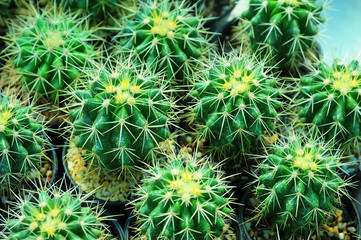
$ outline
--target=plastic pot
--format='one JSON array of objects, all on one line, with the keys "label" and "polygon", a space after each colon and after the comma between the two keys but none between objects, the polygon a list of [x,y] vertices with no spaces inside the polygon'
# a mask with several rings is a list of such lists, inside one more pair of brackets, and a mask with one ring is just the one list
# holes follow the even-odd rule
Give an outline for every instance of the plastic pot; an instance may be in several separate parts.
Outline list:
[{"label": "plastic pot", "polygon": [[121,226],[119,222],[115,219],[110,218],[113,216],[108,212],[106,211],[102,214],[105,216],[109,218],[109,220],[106,220],[105,223],[108,224],[110,232],[112,233],[114,237],[115,237],[119,240],[127,240],[127,238],[125,238],[124,231]]},{"label": "plastic pot", "polygon": [[[94,197],[95,196],[89,196],[89,199],[101,204],[102,205],[110,212],[113,213],[113,212],[119,214],[119,212],[127,212],[126,207],[126,203],[127,205],[128,201],[108,201]],[[66,146],[67,144],[64,145],[62,152],[62,162],[66,178],[68,179],[70,183],[73,187],[77,187],[80,192],[84,194],[86,194],[76,183],[72,177],[69,171],[66,160],[66,156],[68,147]]]},{"label": "plastic pot", "polygon": [[[354,220],[356,227],[357,231],[356,232],[358,236],[361,236],[361,205],[354,200],[356,199],[352,199],[345,197],[342,198],[342,203],[348,211],[351,216]],[[238,218],[239,222],[240,234],[241,238],[239,239],[250,240],[254,240],[254,239],[250,237],[244,223],[244,214],[245,208],[247,205],[247,201],[250,194],[250,193],[255,186],[256,185],[252,185],[245,189],[244,193],[241,199],[241,205],[239,209],[239,216]],[[358,195],[361,200],[361,195],[360,191],[358,191]]]}]

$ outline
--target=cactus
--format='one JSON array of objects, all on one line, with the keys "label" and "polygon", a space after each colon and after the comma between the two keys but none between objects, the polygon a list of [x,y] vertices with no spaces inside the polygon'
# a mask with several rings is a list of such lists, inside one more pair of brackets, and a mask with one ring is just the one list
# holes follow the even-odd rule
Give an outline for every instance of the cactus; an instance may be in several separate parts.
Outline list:
[{"label": "cactus", "polygon": [[159,76],[145,69],[143,65],[136,64],[129,58],[127,59],[111,60],[104,64],[99,66],[95,73],[89,73],[89,78],[93,80],[90,86],[85,89],[76,91],[76,98],[71,108],[75,107],[70,114],[73,120],[73,134],[76,146],[86,150],[85,160],[95,159],[95,164],[103,168],[108,172],[121,172],[134,169],[138,162],[152,159],[159,142],[169,139],[170,133],[169,127],[173,124],[172,115],[173,102],[165,93],[166,86]]},{"label": "cactus", "polygon": [[63,192],[53,187],[55,189],[48,190],[40,189],[34,194],[32,194],[30,199],[19,199],[19,203],[14,203],[16,208],[11,214],[10,219],[7,219],[4,233],[7,239],[12,240],[35,239],[39,240],[50,239],[56,240],[71,239],[101,240],[108,239],[109,234],[105,224],[101,221],[106,220],[101,216],[102,210],[89,207],[91,202],[86,200],[81,196],[75,196],[70,190]]},{"label": "cactus", "polygon": [[298,113],[301,123],[308,123],[313,125],[329,140],[334,139],[340,141],[343,145],[358,146],[360,137],[361,119],[360,105],[361,101],[360,95],[361,93],[361,67],[358,60],[351,61],[348,65],[344,64],[342,60],[336,59],[331,67],[321,61],[319,66],[308,75],[301,78],[301,84],[299,92],[299,98],[297,102],[299,109]]},{"label": "cactus", "polygon": [[178,157],[164,166],[157,166],[148,170],[150,177],[145,180],[138,192],[139,197],[135,202],[136,213],[140,227],[138,228],[141,235],[145,235],[147,239],[198,240],[204,239],[211,240],[221,236],[223,227],[227,221],[231,219],[233,214],[230,206],[231,200],[228,196],[230,189],[222,177],[222,172],[211,166],[208,161],[196,161],[194,156],[193,159],[183,159]]},{"label": "cactus", "polygon": [[[324,22],[324,18],[320,16],[324,6],[314,0],[251,0],[249,9],[242,13],[240,27],[235,28],[235,34],[234,38],[249,41],[251,48],[255,51],[260,51],[260,58],[267,56],[272,58],[272,64],[278,64],[281,69],[294,73],[299,70],[300,66],[306,63],[307,58],[314,58],[316,49],[316,40],[320,32],[317,25]],[[244,39],[244,33],[248,33],[248,38]]]},{"label": "cactus", "polygon": [[238,56],[233,54],[211,56],[207,66],[203,69],[201,69],[193,88],[190,94],[194,98],[196,103],[192,110],[194,112],[189,120],[198,122],[198,133],[201,138],[206,138],[209,144],[210,150],[219,150],[225,153],[229,150],[234,155],[238,151],[246,151],[260,142],[264,138],[265,134],[270,134],[274,128],[274,124],[278,116],[277,111],[281,105],[277,98],[280,92],[275,86],[278,81],[271,75],[267,75],[270,69],[265,67],[265,62],[258,62],[253,55],[248,55],[240,53]]},{"label": "cactus", "polygon": [[142,0],[139,4],[139,8],[135,15],[134,19],[128,21],[122,29],[115,39],[120,39],[118,48],[123,51],[136,53],[139,58],[150,66],[158,71],[163,71],[168,79],[177,79],[183,81],[184,77],[193,72],[196,64],[195,59],[199,59],[201,56],[205,56],[209,48],[209,42],[206,37],[208,33],[203,27],[205,20],[197,14],[193,15],[194,7],[187,5],[187,1],[177,1],[169,0],[165,1],[153,0],[147,2]]},{"label": "cactus", "polygon": [[305,234],[307,236],[323,224],[326,215],[331,213],[335,204],[339,202],[339,198],[345,191],[346,182],[339,177],[338,172],[341,165],[340,161],[340,152],[333,149],[331,144],[322,141],[324,140],[306,136],[303,132],[303,134],[290,135],[277,140],[266,152],[265,159],[258,167],[258,185],[256,189],[256,194],[261,203],[257,208],[260,215],[270,221],[272,227],[277,228],[287,234]]},{"label": "cactus", "polygon": [[50,99],[54,104],[58,105],[69,88],[81,79],[81,69],[89,65],[89,61],[97,55],[91,42],[93,38],[90,31],[83,26],[85,22],[78,19],[76,15],[72,15],[59,9],[51,9],[40,12],[34,9],[35,17],[29,17],[17,23],[12,22],[11,30],[7,38],[9,46],[5,49],[5,53],[9,56],[14,65],[22,76],[21,82],[29,92],[37,98],[43,98]]},{"label": "cactus", "polygon": [[[58,4],[65,8],[69,8],[73,11],[79,10],[83,15],[89,16],[92,25],[97,25],[101,22],[105,22],[105,25],[114,24],[114,19],[120,19],[126,16],[135,11],[137,0],[76,0],[56,0]],[[101,24],[104,25],[104,23]]]},{"label": "cactus", "polygon": [[32,106],[26,106],[15,98],[16,97],[5,92],[0,93],[0,187],[1,192],[5,192],[6,194],[10,194],[10,189],[14,191],[19,188],[24,181],[28,178],[31,173],[39,169],[40,165],[41,159],[45,157],[46,138],[44,132],[44,127],[33,117],[36,112]]}]

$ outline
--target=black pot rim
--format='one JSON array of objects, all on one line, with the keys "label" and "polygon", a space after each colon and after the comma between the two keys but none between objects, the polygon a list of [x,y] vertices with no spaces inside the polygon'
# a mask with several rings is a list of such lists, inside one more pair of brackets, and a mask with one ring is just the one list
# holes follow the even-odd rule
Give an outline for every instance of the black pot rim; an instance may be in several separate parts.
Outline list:
[{"label": "black pot rim", "polygon": [[[68,141],[66,141],[62,150],[62,161],[64,169],[65,174],[67,178],[68,178],[71,184],[72,185],[77,188],[81,192],[84,194],[86,194],[74,180],[71,176],[69,171],[66,159],[67,152],[68,146]],[[97,198],[91,195],[90,194],[89,199],[102,204],[105,206],[111,206],[125,208],[126,204],[130,203],[128,202],[130,201],[109,201]]]},{"label": "black pot rim", "polygon": [[116,219],[111,219],[113,216],[108,211],[104,211],[102,215],[106,216],[106,217],[110,218],[110,219],[106,221],[109,223],[110,227],[111,230],[115,230],[116,232],[116,236],[118,240],[127,240],[127,238],[125,238],[125,234],[123,229],[120,224]]},{"label": "black pot rim", "polygon": [[51,161],[53,174],[51,179],[49,183],[47,184],[54,185],[58,178],[59,172],[59,162],[54,146],[51,144],[49,144],[49,149],[50,147],[52,157]]},{"label": "black pot rim", "polygon": [[[250,193],[253,189],[254,189],[255,185],[255,183],[247,188],[242,196],[239,209],[239,215],[238,213],[239,219],[239,223],[238,223],[242,239],[249,240],[253,240],[249,235],[244,223],[244,212],[246,204],[246,200],[247,200]],[[347,204],[342,204],[345,206],[350,210],[352,210],[349,212],[355,212],[355,219],[357,222],[357,226],[358,230],[357,231],[359,236],[361,236],[361,217],[360,213],[357,209],[356,204],[357,203],[353,198],[345,197],[343,198],[345,199]]]}]

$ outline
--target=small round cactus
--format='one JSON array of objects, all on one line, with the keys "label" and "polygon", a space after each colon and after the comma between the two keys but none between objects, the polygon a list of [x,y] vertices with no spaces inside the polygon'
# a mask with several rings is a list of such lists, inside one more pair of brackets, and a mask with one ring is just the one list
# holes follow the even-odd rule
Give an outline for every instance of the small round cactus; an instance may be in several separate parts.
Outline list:
[{"label": "small round cactus", "polygon": [[0,94],[0,191],[10,195],[10,189],[14,191],[28,178],[30,173],[39,170],[41,159],[46,157],[45,153],[46,141],[43,124],[42,126],[34,117],[36,111],[30,106],[25,106],[13,96],[4,92]]},{"label": "small round cactus", "polygon": [[258,185],[256,189],[256,194],[262,204],[256,209],[262,217],[268,219],[273,228],[277,228],[281,231],[287,234],[306,234],[308,237],[310,232],[317,231],[317,228],[323,224],[326,215],[331,213],[335,204],[339,203],[339,198],[345,191],[346,182],[339,177],[338,172],[341,165],[340,161],[340,152],[332,149],[330,143],[324,143],[322,139],[310,138],[303,134],[291,135],[279,139],[269,148],[265,156],[266,160],[258,166]]},{"label": "small round cactus", "polygon": [[138,193],[139,197],[135,202],[136,212],[140,226],[139,229],[141,235],[145,235],[149,239],[166,239],[179,240],[183,239],[192,240],[211,240],[221,236],[223,227],[227,221],[232,218],[232,211],[230,206],[231,200],[228,196],[230,189],[222,177],[222,172],[211,166],[208,161],[197,162],[195,159],[183,159],[178,157],[164,166],[157,166],[149,170],[150,177],[145,180]]},{"label": "small round cactus", "polygon": [[123,28],[116,38],[120,38],[119,47],[121,51],[136,53],[141,60],[159,71],[163,71],[168,79],[175,78],[179,80],[184,80],[184,76],[188,75],[194,71],[194,67],[196,63],[195,59],[205,56],[208,51],[210,44],[206,36],[208,33],[203,27],[205,20],[200,16],[192,13],[196,10],[184,1],[165,1],[153,0],[147,2],[142,0],[139,4],[139,8],[135,15],[134,19],[130,20]]},{"label": "small round cactus", "polygon": [[76,98],[71,108],[76,107],[71,112],[73,131],[72,135],[75,139],[76,146],[86,150],[85,160],[95,159],[95,163],[109,172],[120,172],[134,168],[136,162],[152,159],[159,143],[169,138],[171,133],[169,128],[172,124],[172,110],[174,103],[165,93],[166,84],[164,84],[161,77],[143,68],[145,66],[136,64],[130,59],[118,59],[99,66],[95,73],[90,73],[89,77],[92,82],[85,90],[76,90]]},{"label": "small round cactus", "polygon": [[308,75],[301,78],[301,84],[297,104],[299,108],[298,114],[300,118],[301,123],[309,123],[315,126],[329,140],[334,139],[342,142],[342,144],[358,145],[361,134],[361,114],[360,110],[361,100],[361,67],[358,60],[354,60],[347,64],[337,58],[331,67],[322,62],[319,65],[315,70]]},{"label": "small round cactus", "polygon": [[282,104],[276,99],[280,95],[280,90],[276,88],[277,80],[272,75],[268,75],[269,69],[264,66],[266,62],[258,62],[253,55],[248,55],[240,53],[239,55],[230,54],[223,56],[217,55],[210,58],[208,65],[196,76],[200,79],[195,81],[194,86],[190,93],[196,103],[192,110],[191,121],[196,120],[200,137],[207,139],[211,150],[219,150],[223,151],[228,149],[234,153],[234,151],[243,151],[250,147],[258,144],[266,134],[271,134],[278,115],[277,111]]},{"label": "small round cactus", "polygon": [[109,239],[109,233],[105,224],[103,223],[104,217],[101,216],[102,212],[101,210],[89,207],[91,202],[86,200],[83,196],[76,196],[70,191],[62,192],[56,189],[46,190],[40,189],[34,194],[32,194],[30,199],[19,199],[19,203],[14,203],[15,209],[11,214],[9,218],[6,222],[5,239],[14,240],[34,239],[39,240],[51,239],[55,240],[72,239],[102,240]]},{"label": "small round cactus", "polygon": [[[235,34],[234,38],[249,41],[251,48],[255,51],[260,51],[260,57],[270,57],[273,64],[277,64],[283,70],[294,72],[298,71],[299,67],[306,63],[307,58],[314,58],[316,49],[316,39],[319,34],[318,24],[325,22],[321,15],[324,6],[314,0],[251,0],[249,9],[242,14],[241,23],[235,30]],[[248,33],[248,39],[244,39],[244,33]]]},{"label": "small round cactus", "polygon": [[83,26],[85,22],[70,14],[59,9],[53,9],[38,11],[34,9],[35,17],[29,17],[17,23],[13,23],[7,38],[9,45],[6,52],[12,62],[22,76],[21,82],[29,92],[37,98],[46,98],[58,105],[64,95],[73,84],[80,80],[81,74],[81,69],[88,66],[90,60],[96,57],[96,51],[91,43],[92,39],[91,32]]}]

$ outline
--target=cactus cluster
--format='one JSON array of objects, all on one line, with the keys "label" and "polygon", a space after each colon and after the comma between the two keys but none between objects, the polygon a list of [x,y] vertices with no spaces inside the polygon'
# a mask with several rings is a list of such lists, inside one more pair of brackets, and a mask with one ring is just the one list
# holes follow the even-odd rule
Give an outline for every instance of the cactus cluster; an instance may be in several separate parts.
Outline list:
[{"label": "cactus cluster", "polygon": [[84,20],[79,19],[76,15],[65,12],[60,9],[53,8],[49,10],[44,10],[40,12],[34,9],[36,15],[12,24],[7,39],[9,45],[6,50],[7,55],[22,76],[21,82],[27,90],[37,98],[45,98],[50,99],[53,103],[58,104],[73,84],[80,80],[82,68],[89,66],[89,61],[94,60],[96,53],[92,44],[92,36],[90,30],[86,29]]},{"label": "cactus cluster", "polygon": [[46,140],[44,132],[44,126],[34,118],[35,110],[30,106],[25,106],[13,96],[4,92],[0,94],[0,185],[1,192],[5,191],[8,195],[10,188],[13,191],[20,186],[23,181],[27,179],[30,172],[40,166],[41,159],[45,157],[45,152]]},{"label": "cactus cluster", "polygon": [[248,34],[248,40],[253,51],[260,51],[260,58],[270,57],[273,64],[277,64],[283,70],[294,72],[298,70],[302,63],[305,63],[307,58],[311,57],[315,57],[316,45],[316,39],[319,34],[318,24],[323,23],[324,19],[321,15],[324,6],[314,0],[250,0],[250,5],[247,11],[242,13],[240,29],[236,29],[235,39],[241,38],[244,42],[244,33]]},{"label": "cactus cluster", "polygon": [[361,133],[361,114],[360,109],[361,97],[361,67],[358,60],[353,60],[348,65],[339,59],[336,59],[331,67],[322,61],[309,75],[307,75],[301,78],[301,85],[299,91],[299,99],[297,99],[297,104],[299,108],[298,114],[300,118],[301,123],[309,123],[315,126],[329,140],[334,139],[342,142],[342,144],[355,144],[357,147]]},{"label": "cactus cluster", "polygon": [[183,239],[192,240],[208,240],[215,239],[221,236],[223,227],[228,219],[232,219],[232,211],[230,206],[231,200],[227,195],[229,192],[229,188],[222,177],[222,173],[215,168],[210,166],[208,162],[198,162],[193,159],[183,159],[178,157],[164,166],[157,166],[149,170],[150,176],[144,183],[139,190],[139,198],[135,202],[136,212],[140,226],[139,228],[140,234],[144,235],[149,239],[166,239],[179,240]]},{"label": "cactus cluster", "polygon": [[192,110],[193,112],[191,119],[197,121],[200,137],[205,137],[209,142],[211,150],[218,149],[222,151],[229,149],[229,152],[243,151],[252,146],[257,145],[264,136],[274,129],[274,125],[278,115],[277,110],[281,107],[281,103],[277,99],[281,91],[276,87],[277,79],[269,73],[269,69],[265,67],[265,62],[260,62],[256,60],[255,56],[240,53],[239,55],[230,54],[223,56],[218,55],[210,57],[215,60],[208,60],[210,64],[200,71],[195,80],[194,88],[190,92],[196,103]]},{"label": "cactus cluster", "polygon": [[82,239],[93,240],[102,240],[107,239],[108,233],[106,226],[102,222],[101,211],[89,207],[89,202],[82,197],[73,195],[70,191],[62,192],[58,190],[51,194],[49,190],[39,190],[30,200],[21,198],[21,202],[15,204],[17,209],[11,214],[12,216],[6,223],[6,227],[5,236],[10,240],[28,240],[32,239],[41,240],[46,239],[61,240],[65,239],[78,240]]},{"label": "cactus cluster", "polygon": [[320,139],[307,137],[305,134],[297,134],[284,137],[272,145],[266,155],[264,162],[259,165],[258,185],[256,189],[256,194],[262,203],[258,208],[260,215],[270,221],[272,227],[276,227],[287,234],[308,234],[323,224],[326,215],[331,213],[336,203],[339,203],[339,196],[344,192],[344,188],[346,184],[339,176],[340,161],[340,152],[330,149],[329,143],[325,143]]},{"label": "cactus cluster", "polygon": [[76,146],[87,151],[85,159],[96,159],[95,163],[109,172],[121,172],[133,168],[136,162],[152,159],[159,142],[166,140],[170,135],[170,127],[172,123],[172,115],[173,102],[165,93],[166,84],[162,81],[162,77],[142,68],[142,65],[136,64],[130,59],[118,59],[99,66],[95,73],[90,73],[91,84],[84,90],[77,90],[74,104],[70,107],[75,107],[70,114],[73,120],[73,135]]},{"label": "cactus cluster", "polygon": [[145,62],[154,69],[159,71],[163,71],[168,79],[173,79],[173,77],[182,81],[186,79],[183,77],[188,75],[194,71],[194,67],[196,63],[195,59],[205,56],[208,51],[209,45],[207,38],[207,32],[203,27],[205,20],[196,13],[193,14],[196,10],[184,1],[156,1],[140,1],[139,8],[134,17],[125,24],[121,31],[115,38],[119,39],[118,48],[122,51],[136,53],[138,57],[141,61]]}]

